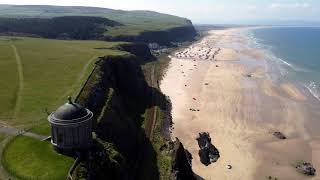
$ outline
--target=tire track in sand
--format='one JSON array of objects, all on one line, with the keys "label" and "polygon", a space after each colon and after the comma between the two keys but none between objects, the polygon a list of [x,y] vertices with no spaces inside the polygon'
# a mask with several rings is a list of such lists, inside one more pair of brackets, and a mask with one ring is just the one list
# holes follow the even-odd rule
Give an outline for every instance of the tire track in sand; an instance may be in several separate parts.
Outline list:
[{"label": "tire track in sand", "polygon": [[24,86],[23,65],[22,67],[22,65],[21,58],[15,45],[12,44],[11,47],[13,50],[15,57],[15,58],[17,65],[18,74],[19,82],[19,86],[16,95],[16,102],[14,112],[13,118],[16,120],[20,112],[21,107],[22,95],[23,90]]}]

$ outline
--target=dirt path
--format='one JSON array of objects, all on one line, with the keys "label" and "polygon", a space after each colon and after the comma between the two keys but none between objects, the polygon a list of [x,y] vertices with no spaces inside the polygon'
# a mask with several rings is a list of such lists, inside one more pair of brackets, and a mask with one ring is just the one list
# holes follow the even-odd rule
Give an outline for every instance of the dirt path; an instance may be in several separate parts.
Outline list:
[{"label": "dirt path", "polygon": [[[0,141],[0,154],[2,154],[4,149],[10,141],[16,137],[16,136],[21,135],[33,138],[41,141],[47,138],[47,136],[44,136],[30,132],[25,131],[21,129],[10,127],[4,126],[0,126],[0,133],[2,133],[8,135],[1,143]],[[0,164],[0,179],[13,179],[10,174],[3,166],[1,162]],[[1,155],[0,157],[0,161],[1,161],[3,157]]]},{"label": "dirt path", "polygon": [[19,87],[17,91],[16,98],[16,104],[15,106],[13,118],[14,116],[15,120],[18,116],[21,108],[22,94],[24,86],[24,82],[23,69],[21,58],[15,45],[11,45],[11,49],[12,48],[15,55],[15,59],[17,64],[18,75],[19,79]]},{"label": "dirt path", "polygon": [[40,135],[35,133],[29,132],[26,131],[21,129],[10,127],[0,126],[0,132],[5,134],[13,136],[20,135],[27,136],[38,140],[42,140],[48,137],[46,136]]},{"label": "dirt path", "polygon": [[[146,119],[145,133],[147,137],[151,140],[152,140],[154,125],[155,125],[157,109],[156,106],[154,106],[149,109],[148,108]],[[155,68],[154,65],[151,71],[150,84],[151,87],[156,87],[157,85],[155,79]],[[152,95],[152,101],[154,101],[156,100],[153,93]]]}]

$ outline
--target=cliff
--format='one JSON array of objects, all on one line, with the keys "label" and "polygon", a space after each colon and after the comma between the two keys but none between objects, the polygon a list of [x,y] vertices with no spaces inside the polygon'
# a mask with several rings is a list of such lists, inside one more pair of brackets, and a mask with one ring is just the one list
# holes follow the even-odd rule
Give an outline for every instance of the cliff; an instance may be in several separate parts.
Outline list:
[{"label": "cliff", "polygon": [[102,39],[116,41],[141,42],[146,43],[157,43],[163,45],[170,45],[170,42],[192,41],[197,34],[190,20],[180,17],[152,11],[128,11],[94,7],[68,6],[27,5],[0,5],[0,32],[9,35],[37,35],[41,37],[52,38],[89,39]]},{"label": "cliff", "polygon": [[174,179],[181,180],[196,180],[194,173],[192,172],[191,165],[192,157],[190,153],[185,149],[184,148],[183,144],[180,142],[178,138],[176,138],[176,140],[174,143],[173,151],[172,156],[173,158],[172,163],[172,167],[173,171]]},{"label": "cliff", "polygon": [[110,20],[106,18],[99,17],[85,16],[61,16],[63,17],[45,18],[8,18],[0,17],[0,33],[6,35],[19,35],[37,36],[45,38],[60,39],[76,39],[80,40],[95,39],[101,39],[106,30],[105,27],[121,26],[121,24],[115,21]]},{"label": "cliff", "polygon": [[[141,53],[146,50],[144,45],[135,45],[131,44],[120,47],[137,55],[132,54],[124,56],[110,56],[101,58],[96,64],[94,71],[88,80],[77,99],[77,102],[87,107],[94,112],[97,121],[95,125],[96,141],[96,146],[83,159],[75,173],[76,178],[95,179],[159,179],[159,169],[157,166],[157,155],[153,145],[146,136],[144,130],[141,125],[144,119],[143,115],[148,108],[155,106],[165,110],[166,103],[159,103],[152,101],[153,95],[162,100],[157,102],[166,102],[165,96],[155,88],[149,87],[145,79],[139,63],[154,58],[149,54]],[[182,179],[178,177],[190,177],[192,180],[193,174],[187,156],[181,143],[180,142],[172,155],[175,163],[172,167],[172,179]]]},{"label": "cliff", "polygon": [[197,32],[192,24],[190,20],[186,20],[189,22],[185,25],[184,25],[177,27],[171,28],[166,30],[158,31],[145,31],[141,33],[138,35],[127,35],[111,36],[107,36],[104,38],[105,40],[118,41],[140,42],[145,43],[157,43],[161,45],[171,45],[172,42],[181,42],[190,41],[194,40],[197,35]]}]

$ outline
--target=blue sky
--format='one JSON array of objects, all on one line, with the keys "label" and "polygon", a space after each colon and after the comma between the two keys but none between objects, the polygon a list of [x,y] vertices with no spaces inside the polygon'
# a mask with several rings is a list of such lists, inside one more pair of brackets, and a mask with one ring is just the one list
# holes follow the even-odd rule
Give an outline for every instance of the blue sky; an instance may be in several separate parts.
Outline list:
[{"label": "blue sky", "polygon": [[197,23],[239,23],[256,22],[270,20],[280,20],[284,21],[289,20],[295,20],[316,21],[320,20],[320,0],[0,0],[0,4],[38,4],[61,5],[93,6],[129,10],[152,10],[165,13],[186,17]]}]

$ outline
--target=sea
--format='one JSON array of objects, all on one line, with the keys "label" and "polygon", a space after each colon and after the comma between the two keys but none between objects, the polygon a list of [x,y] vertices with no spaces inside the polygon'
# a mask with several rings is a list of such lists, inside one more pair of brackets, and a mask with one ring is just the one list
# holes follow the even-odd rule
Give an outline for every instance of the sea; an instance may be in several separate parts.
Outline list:
[{"label": "sea", "polygon": [[266,27],[264,28],[254,28],[249,31],[248,34],[252,40],[252,45],[259,49],[263,49],[267,56],[268,71],[271,79],[277,82],[289,81],[299,86],[304,92],[309,93],[320,102],[320,27]]}]

